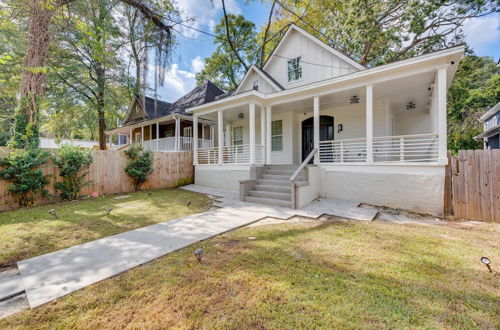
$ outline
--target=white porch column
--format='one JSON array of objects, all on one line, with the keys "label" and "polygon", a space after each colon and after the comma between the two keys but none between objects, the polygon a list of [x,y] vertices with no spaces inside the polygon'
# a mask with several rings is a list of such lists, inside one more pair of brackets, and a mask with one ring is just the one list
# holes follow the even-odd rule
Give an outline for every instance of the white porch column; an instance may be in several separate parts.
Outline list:
[{"label": "white porch column", "polygon": [[[319,96],[314,96],[313,101],[313,136],[314,148],[319,150],[320,132],[320,105],[319,100],[320,102]],[[318,165],[320,161],[319,152],[314,156],[314,163]]]},{"label": "white porch column", "polygon": [[141,143],[144,144],[144,126],[141,126]]},{"label": "white porch column", "polygon": [[438,123],[439,145],[439,151],[438,153],[440,162],[447,162],[447,100],[446,89],[447,91],[447,67],[443,67],[438,69],[437,76],[437,111]]},{"label": "white porch column", "polygon": [[158,152],[159,148],[159,123],[156,123],[156,149]]},{"label": "white porch column", "polygon": [[130,135],[130,139],[129,142],[128,140],[129,144],[133,144],[134,143],[133,138],[133,131],[131,127],[130,129],[130,133],[129,137]]},{"label": "white porch column", "polygon": [[[261,138],[260,139],[261,143],[259,143],[263,146],[267,145],[266,144],[265,142],[266,136],[265,124],[266,120],[266,108],[263,106],[261,106],[260,111],[261,122],[260,125]],[[266,152],[267,151],[263,150],[263,164],[267,163],[266,162]]]},{"label": "white porch column", "polygon": [[219,165],[223,165],[223,147],[224,141],[223,122],[223,114],[222,110],[218,110],[217,114],[218,116],[218,161]]},{"label": "white porch column", "polygon": [[210,142],[210,147],[214,147],[215,146],[214,143],[214,126],[212,123],[210,126],[210,138],[211,144]]},{"label": "white porch column", "polygon": [[112,135],[109,135],[108,139],[109,141],[109,146],[108,150],[111,150],[112,148]]},{"label": "white porch column", "polygon": [[366,163],[373,163],[373,85],[367,85],[366,88],[366,144],[367,154]]},{"label": "white porch column", "polygon": [[249,127],[250,147],[250,164],[254,165],[255,163],[255,133],[255,103],[250,103],[249,106]]},{"label": "white porch column", "polygon": [[194,165],[198,165],[198,116],[193,116],[193,157]]},{"label": "white porch column", "polygon": [[272,107],[273,106],[270,105],[266,106],[266,141],[265,145],[266,155],[266,164],[271,164],[272,141]]},{"label": "white porch column", "polygon": [[176,117],[175,120],[175,136],[174,138],[175,150],[178,151],[180,150],[180,118]]}]

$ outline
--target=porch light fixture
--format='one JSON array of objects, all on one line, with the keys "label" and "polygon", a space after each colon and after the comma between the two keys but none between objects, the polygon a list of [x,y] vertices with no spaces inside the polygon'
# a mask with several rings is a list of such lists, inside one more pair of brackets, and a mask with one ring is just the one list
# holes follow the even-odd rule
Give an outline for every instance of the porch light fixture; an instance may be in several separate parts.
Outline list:
[{"label": "porch light fixture", "polygon": [[353,95],[350,99],[350,103],[353,104],[359,104],[360,100],[359,96],[355,95]]},{"label": "porch light fixture", "polygon": [[337,129],[337,133],[341,132],[342,130],[343,132],[343,124],[338,124]]},{"label": "porch light fixture", "polygon": [[485,264],[488,269],[491,274],[492,272],[492,268],[491,270],[490,262],[489,258],[485,257],[482,257],[481,260],[482,263]]},{"label": "porch light fixture", "polygon": [[416,108],[416,104],[412,101],[410,101],[406,106],[406,110],[412,110]]},{"label": "porch light fixture", "polygon": [[238,119],[244,119],[244,115],[241,111],[239,114],[238,112]]}]

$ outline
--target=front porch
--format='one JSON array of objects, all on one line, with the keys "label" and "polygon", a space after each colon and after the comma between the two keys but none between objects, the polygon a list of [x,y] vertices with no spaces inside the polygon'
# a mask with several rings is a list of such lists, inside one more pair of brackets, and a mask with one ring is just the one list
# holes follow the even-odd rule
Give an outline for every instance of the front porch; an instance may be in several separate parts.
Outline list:
[{"label": "front porch", "polygon": [[[208,147],[194,144],[194,166],[215,165],[298,165],[314,151],[314,164],[327,165],[446,165],[446,103],[447,67],[439,69],[372,84],[296,99],[285,98],[280,102],[251,102],[203,113],[203,118],[217,122],[217,146]],[[195,114],[194,121],[202,119]]]},{"label": "front porch", "polygon": [[[194,142],[192,117],[181,115],[171,115],[166,117],[117,128],[111,131],[107,132],[112,149],[119,149],[131,143],[141,143],[146,150],[163,152],[176,151],[193,151]],[[210,148],[214,146],[214,122],[207,120],[203,120],[199,122],[197,133],[197,145],[203,148]]]},{"label": "front porch", "polygon": [[308,94],[285,90],[282,97],[251,92],[231,102],[209,104],[193,111],[193,121],[210,120],[216,123],[217,136],[214,147],[194,146],[195,184],[238,191],[242,200],[299,208],[320,197],[350,200],[438,215],[443,214],[444,180],[444,168],[447,163],[446,94],[449,78],[453,73],[447,64],[441,66],[358,84],[333,88],[316,88]]}]

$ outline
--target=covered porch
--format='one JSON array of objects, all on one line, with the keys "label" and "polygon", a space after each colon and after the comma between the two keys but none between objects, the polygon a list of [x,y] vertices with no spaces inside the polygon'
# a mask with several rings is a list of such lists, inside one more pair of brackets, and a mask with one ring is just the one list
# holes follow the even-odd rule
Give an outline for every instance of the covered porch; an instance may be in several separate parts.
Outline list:
[{"label": "covered porch", "polygon": [[446,93],[450,70],[445,66],[349,87],[320,90],[313,96],[289,95],[278,98],[257,95],[235,105],[222,105],[218,108],[194,114],[193,121],[209,120],[217,123],[217,145],[209,146],[194,143],[194,165],[300,165],[310,154],[315,164],[326,165],[403,165],[428,164],[443,165],[447,163],[446,148]]},{"label": "covered porch", "polygon": [[[146,150],[165,152],[170,151],[193,151],[194,142],[193,121],[192,116],[178,115],[171,115],[165,117],[138,123],[122,127],[106,132],[109,138],[110,144],[112,149],[119,149],[131,143],[139,143],[143,145]],[[198,129],[196,133],[198,141],[197,145],[203,148],[209,148],[214,146],[214,122],[209,120],[200,120],[197,125]]]}]

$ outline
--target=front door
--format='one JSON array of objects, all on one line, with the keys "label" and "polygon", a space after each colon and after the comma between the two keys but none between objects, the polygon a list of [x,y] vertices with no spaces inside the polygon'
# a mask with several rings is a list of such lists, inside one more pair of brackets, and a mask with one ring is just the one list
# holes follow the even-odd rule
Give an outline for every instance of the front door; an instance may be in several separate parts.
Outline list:
[{"label": "front door", "polygon": [[[314,148],[314,134],[313,117],[307,119],[302,122],[302,161],[306,159],[309,154],[311,153]],[[328,141],[334,139],[334,118],[330,116],[320,116],[320,141]]]}]

